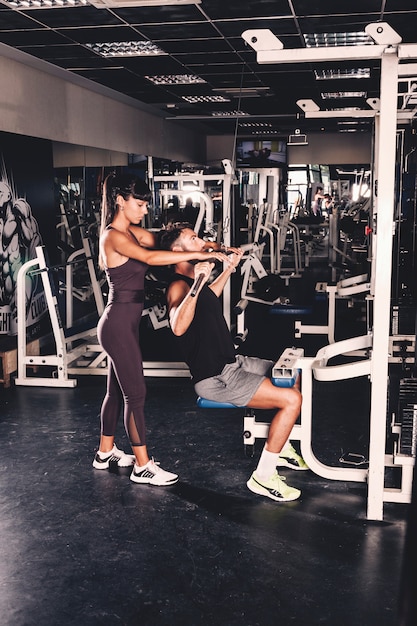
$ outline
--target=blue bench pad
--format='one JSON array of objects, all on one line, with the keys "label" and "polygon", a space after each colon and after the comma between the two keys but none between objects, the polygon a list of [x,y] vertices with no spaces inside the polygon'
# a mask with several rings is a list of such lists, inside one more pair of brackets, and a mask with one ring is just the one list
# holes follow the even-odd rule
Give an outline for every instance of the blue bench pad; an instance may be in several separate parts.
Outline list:
[{"label": "blue bench pad", "polygon": [[[240,406],[225,402],[218,402],[206,399],[199,396],[197,399],[197,406],[201,408],[213,408],[226,409],[247,408],[244,406]],[[295,383],[297,375],[290,378],[270,378],[273,384],[278,387],[292,387]]]},{"label": "blue bench pad", "polygon": [[199,396],[197,399],[197,405],[201,408],[220,408],[227,409],[246,408],[242,406],[238,406],[231,403],[221,402],[217,402],[209,400],[206,399]]},{"label": "blue bench pad", "polygon": [[310,305],[294,305],[277,304],[273,304],[268,311],[272,315],[311,315],[313,311],[313,307]]}]

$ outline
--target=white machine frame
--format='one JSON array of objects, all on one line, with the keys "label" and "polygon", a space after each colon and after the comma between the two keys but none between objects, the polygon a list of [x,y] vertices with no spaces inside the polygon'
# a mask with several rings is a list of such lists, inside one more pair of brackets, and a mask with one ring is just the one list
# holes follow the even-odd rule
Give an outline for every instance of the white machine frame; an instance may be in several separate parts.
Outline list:
[{"label": "white machine frame", "polygon": [[[94,375],[107,373],[107,357],[97,340],[96,327],[66,337],[58,307],[58,302],[49,275],[50,270],[47,266],[43,246],[37,246],[36,251],[36,258],[28,261],[19,270],[16,284],[18,321],[18,374],[14,384],[19,385],[65,387],[75,387],[78,380],[69,378],[70,374],[76,375],[83,374]],[[26,279],[29,273],[34,270],[40,272],[52,328],[55,350],[54,354],[34,356],[27,355],[26,314]],[[28,376],[28,366],[37,366],[38,370],[46,367],[51,370],[51,375],[45,376]]]},{"label": "white machine frame", "polygon": [[[182,197],[198,193],[202,202],[195,226],[196,233],[200,228],[206,213],[205,228],[208,233],[214,228],[214,211],[213,202],[209,195],[204,192],[204,182],[223,182],[222,197],[223,244],[229,248],[231,245],[230,216],[231,208],[231,189],[235,174],[231,162],[224,158],[223,163],[225,174],[203,174],[199,172],[191,173],[180,173],[173,175],[155,175],[152,181],[162,183],[173,183],[178,185],[178,189],[164,188],[159,191],[162,196],[170,196],[170,195]],[[223,292],[223,306],[224,316],[229,326],[231,326],[231,289],[230,282],[228,282]],[[183,187],[186,182],[197,182],[197,186],[191,190],[189,189],[185,190]]]},{"label": "white machine frame", "polygon": [[394,212],[397,120],[411,119],[415,114],[414,110],[397,112],[397,90],[393,87],[398,85],[399,76],[417,75],[417,65],[409,63],[401,66],[399,62],[417,59],[417,44],[402,44],[400,36],[387,23],[377,22],[368,25],[365,30],[375,42],[375,45],[325,47],[284,50],[282,42],[269,30],[259,29],[245,31],[241,36],[257,52],[257,62],[261,64],[328,62],[328,61],[378,59],[381,63],[380,99],[368,99],[370,110],[348,111],[321,111],[313,101],[301,101],[297,103],[304,112],[306,117],[316,118],[335,117],[374,117],[376,130],[375,137],[375,179],[378,184],[378,195],[375,199],[375,218],[378,224],[373,233],[374,261],[372,265],[371,288],[370,296],[373,300],[373,329],[370,365],[371,395],[370,426],[370,456],[369,461],[367,518],[377,520],[383,520],[388,369]]},{"label": "white machine frame", "polygon": [[[312,425],[313,379],[325,382],[355,378],[363,376],[371,377],[372,367],[372,352],[373,338],[370,334],[330,344],[320,349],[314,357],[305,357],[300,349],[288,349],[284,352],[288,379],[293,377],[301,369],[301,388],[303,399],[300,422],[294,425],[289,440],[299,440],[301,453],[311,471],[325,479],[358,482],[368,482],[368,506],[373,496],[370,490],[369,477],[376,468],[372,466],[376,461],[372,448],[372,439],[369,446],[369,468],[333,466],[325,465],[314,454],[312,448]],[[383,468],[396,468],[401,472],[400,487],[396,488],[383,487],[381,496],[383,502],[409,503],[411,501],[414,460],[413,456],[400,454],[395,448],[393,454],[384,454]],[[244,417],[244,426],[243,441],[245,447],[254,445],[257,438],[267,439],[270,423],[256,421],[255,411],[251,408]],[[340,355],[366,354],[368,350],[369,356],[342,365],[328,365],[331,359]],[[277,367],[280,371],[282,356],[273,369],[272,376],[280,376],[281,372],[276,373]],[[401,431],[401,425],[393,425],[393,431],[398,435]],[[382,426],[385,431],[385,414]]]},{"label": "white machine frame", "polygon": [[[15,385],[66,387],[76,387],[77,379],[69,376],[90,375],[108,375],[108,361],[107,354],[98,343],[96,324],[92,328],[76,332],[74,325],[65,332],[54,287],[51,282],[50,269],[47,265],[43,245],[36,248],[37,256],[23,265],[19,270],[16,287],[17,295],[18,327],[18,374],[15,380]],[[27,355],[26,316],[26,295],[25,282],[30,271],[39,271],[41,277],[55,345],[54,353],[38,356]],[[171,362],[167,364],[145,360],[143,364],[145,376],[163,376],[190,377],[189,369],[184,362]],[[164,326],[153,307],[145,310],[143,314],[151,316],[154,326]],[[28,375],[28,367],[37,366],[38,371],[48,368],[49,376]],[[98,313],[101,314],[103,302],[100,296],[97,302]]]},{"label": "white machine frame", "polygon": [[[20,269],[17,282],[18,332],[18,375],[15,381],[15,385],[74,387],[78,382],[69,375],[107,375],[108,363],[107,355],[98,342],[96,328],[68,335],[68,331],[74,327],[73,312],[73,263],[85,257],[91,280],[91,290],[96,302],[98,314],[102,314],[104,306],[100,285],[97,279],[88,240],[83,238],[83,249],[76,251],[67,262],[65,270],[66,280],[66,321],[65,330],[58,308],[58,303],[50,278],[43,247],[36,248],[37,257],[27,263]],[[25,282],[27,274],[34,270],[40,272],[51,322],[55,350],[54,354],[39,356],[27,355],[26,336]],[[181,188],[185,181],[197,181],[202,188],[205,181],[223,181],[223,222],[230,223],[231,184],[234,173],[229,161],[224,160],[225,174],[204,175],[200,173],[186,174],[178,174],[174,176],[156,176],[153,181],[162,182],[176,182],[181,189],[160,189],[161,196],[172,195],[183,196],[190,195],[190,191]],[[189,367],[183,362],[144,361],[143,366],[145,376],[159,376],[190,377]],[[206,230],[210,232],[214,226],[214,210],[212,198],[201,189],[196,189],[191,193],[199,193],[201,204],[195,227],[199,231],[204,218]],[[160,310],[153,307],[144,310],[144,316],[148,314],[155,329],[161,328],[167,325]],[[224,314],[230,328],[231,322],[230,285],[226,285],[223,295]],[[28,376],[28,366],[44,366],[52,370],[51,376]],[[227,227],[224,231],[224,242],[227,247],[231,245],[231,231]]]},{"label": "white machine frame", "polygon": [[340,280],[336,285],[331,285],[322,282],[316,284],[316,293],[327,293],[328,303],[328,313],[327,324],[322,325],[304,324],[298,320],[295,321],[295,338],[300,338],[304,334],[313,334],[326,335],[329,343],[335,343],[336,307],[336,299],[346,299],[359,294],[366,294],[370,292],[371,286],[367,273]]}]

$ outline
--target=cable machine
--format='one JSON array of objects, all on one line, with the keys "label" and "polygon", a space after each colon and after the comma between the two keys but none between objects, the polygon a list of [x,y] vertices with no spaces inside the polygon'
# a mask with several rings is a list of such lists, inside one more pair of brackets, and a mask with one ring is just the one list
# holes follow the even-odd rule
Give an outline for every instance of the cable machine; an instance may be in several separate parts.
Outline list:
[{"label": "cable machine", "polygon": [[312,100],[301,100],[296,103],[304,112],[306,117],[314,118],[335,117],[374,117],[375,121],[375,201],[372,230],[372,243],[373,257],[370,296],[372,324],[369,330],[370,340],[369,374],[371,386],[370,432],[367,510],[368,519],[383,520],[383,502],[411,502],[411,484],[400,491],[385,489],[387,396],[389,373],[392,269],[397,127],[397,118],[404,121],[411,120],[415,111],[405,108],[397,114],[397,90],[392,87],[398,84],[399,77],[417,75],[417,64],[401,65],[401,61],[417,60],[417,44],[401,44],[401,38],[388,24],[380,22],[367,25],[365,29],[376,45],[328,47],[284,50],[281,43],[270,30],[247,30],[241,36],[256,51],[258,64],[322,62],[352,59],[379,59],[381,64],[380,99],[368,99],[369,110],[347,111],[321,111]]},{"label": "cable machine", "polygon": [[[22,266],[19,272],[17,282],[18,334],[18,374],[15,385],[74,387],[78,382],[69,375],[107,375],[107,355],[98,343],[95,322],[91,328],[81,330],[74,324],[72,300],[74,296],[73,281],[73,267],[85,261],[90,277],[91,290],[95,300],[98,316],[102,314],[104,306],[100,283],[97,278],[89,238],[83,236],[81,249],[73,253],[64,266],[50,267],[47,262],[43,246],[36,247],[37,256]],[[190,190],[184,189],[186,182],[197,181],[197,185],[193,185],[192,193],[198,195],[200,206],[194,227],[196,231],[202,230],[213,239],[221,235],[225,245],[231,247],[231,232],[230,221],[231,187],[234,174],[230,161],[223,160],[224,174],[179,174],[171,176],[156,176],[153,181],[169,185],[168,187],[161,186],[160,193],[162,198],[172,196],[183,198],[190,195]],[[25,285],[33,273],[40,274],[44,290],[45,300],[50,319],[52,332],[51,341],[53,345],[50,352],[41,356],[28,355],[26,336],[26,306]],[[145,376],[165,376],[190,377],[189,370],[185,363],[170,361],[144,361],[143,365]],[[158,302],[144,308],[143,316],[148,316],[155,330],[168,326],[165,305]],[[65,269],[66,279],[64,289],[66,293],[66,315],[62,317],[59,310],[57,291],[53,274],[56,269]],[[213,199],[205,190],[206,182],[213,182],[217,185],[222,184],[222,213],[220,223],[215,220]],[[231,326],[231,288],[224,290],[223,304],[225,318]],[[28,369],[35,366],[45,375],[28,375]]]},{"label": "cable machine", "polygon": [[[217,238],[227,247],[232,246],[231,218],[232,196],[231,191],[235,176],[233,166],[229,160],[225,159],[222,162],[224,170],[224,174],[182,173],[171,175],[155,175],[152,182],[161,184],[160,193],[162,197],[176,196],[182,198],[197,193],[200,200],[199,212],[193,229],[198,233],[202,228],[206,234],[213,239]],[[215,221],[215,216],[213,200],[206,190],[206,183],[222,184],[221,204],[222,208],[220,224]],[[225,318],[230,328],[231,322],[231,288],[229,282],[223,293],[223,308]]]}]

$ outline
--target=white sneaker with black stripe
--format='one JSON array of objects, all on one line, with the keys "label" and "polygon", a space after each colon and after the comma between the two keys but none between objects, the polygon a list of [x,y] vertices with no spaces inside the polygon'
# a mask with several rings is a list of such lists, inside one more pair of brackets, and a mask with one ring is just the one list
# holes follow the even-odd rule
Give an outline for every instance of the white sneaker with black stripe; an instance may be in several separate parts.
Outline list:
[{"label": "white sneaker with black stripe", "polygon": [[104,470],[109,469],[110,464],[116,464],[120,467],[128,467],[134,464],[135,460],[134,455],[128,455],[123,451],[118,449],[115,444],[110,452],[105,453],[98,451],[95,456],[93,462],[93,468],[100,470]]},{"label": "white sneaker with black stripe", "polygon": [[157,486],[168,486],[178,482],[178,475],[164,470],[152,459],[142,468],[135,464],[130,477],[133,482],[141,484],[149,484]]}]

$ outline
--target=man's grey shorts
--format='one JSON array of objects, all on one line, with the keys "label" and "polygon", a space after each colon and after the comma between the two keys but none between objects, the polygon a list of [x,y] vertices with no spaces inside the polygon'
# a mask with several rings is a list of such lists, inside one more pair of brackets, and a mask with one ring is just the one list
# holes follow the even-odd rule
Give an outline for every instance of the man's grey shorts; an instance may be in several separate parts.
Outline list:
[{"label": "man's grey shorts", "polygon": [[194,387],[197,394],[205,399],[220,402],[226,402],[234,404],[237,406],[246,406],[254,395],[265,378],[270,377],[274,363],[273,361],[252,357],[237,355],[234,363],[228,364],[227,363],[220,375],[214,376],[203,380],[196,383]]}]

